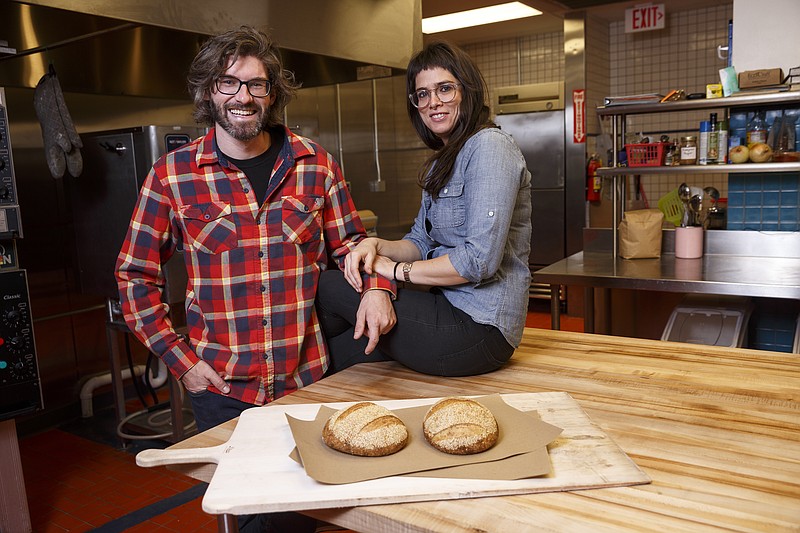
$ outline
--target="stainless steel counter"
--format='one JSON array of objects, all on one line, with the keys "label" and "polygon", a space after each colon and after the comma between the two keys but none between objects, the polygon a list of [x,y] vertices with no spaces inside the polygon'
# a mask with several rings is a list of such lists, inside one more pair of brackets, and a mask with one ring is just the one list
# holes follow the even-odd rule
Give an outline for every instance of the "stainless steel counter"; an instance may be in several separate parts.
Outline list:
[{"label": "stainless steel counter", "polygon": [[[783,232],[773,234],[787,257],[776,256],[776,246],[720,246],[734,238],[741,245],[757,232],[706,232],[706,253],[701,259],[681,259],[674,256],[672,231],[664,231],[663,254],[659,259],[638,259],[628,260],[616,257],[607,248],[608,240],[602,231],[593,230],[585,235],[586,249],[533,273],[533,281],[553,285],[552,295],[558,295],[558,285],[575,285],[589,288],[642,290],[761,297],[800,300],[800,247],[797,243],[800,234]],[[594,331],[593,290],[586,290],[585,317],[586,331]],[[560,303],[557,298],[551,299],[552,328],[560,329]],[[770,240],[762,232],[759,236],[762,242]]]}]

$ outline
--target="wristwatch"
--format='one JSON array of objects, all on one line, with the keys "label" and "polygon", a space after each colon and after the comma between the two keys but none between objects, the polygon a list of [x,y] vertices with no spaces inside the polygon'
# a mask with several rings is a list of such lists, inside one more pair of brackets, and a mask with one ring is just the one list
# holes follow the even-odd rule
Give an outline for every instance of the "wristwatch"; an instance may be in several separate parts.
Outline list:
[{"label": "wristwatch", "polygon": [[409,283],[411,282],[410,277],[410,272],[413,265],[413,263],[411,262],[405,262],[403,265],[403,271],[404,281]]}]

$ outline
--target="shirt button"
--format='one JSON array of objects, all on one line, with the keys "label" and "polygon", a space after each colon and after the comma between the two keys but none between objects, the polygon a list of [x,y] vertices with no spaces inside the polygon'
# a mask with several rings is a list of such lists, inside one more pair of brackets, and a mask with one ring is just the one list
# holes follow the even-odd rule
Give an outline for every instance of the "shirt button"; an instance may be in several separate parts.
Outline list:
[{"label": "shirt button", "polygon": [[205,220],[209,220],[211,218],[209,214],[205,214],[204,217]]},{"label": "shirt button", "polygon": [[445,187],[442,192],[446,194],[448,191],[447,187],[446,189]]},{"label": "shirt button", "polygon": [[262,321],[262,325],[267,327],[268,323],[267,319],[263,319]]},{"label": "shirt button", "polygon": [[264,252],[263,251],[259,251],[258,253],[258,257],[261,258],[265,257],[264,256]]},{"label": "shirt button", "polygon": [[250,191],[250,189],[248,188],[244,188],[244,192],[247,193],[251,192]]},{"label": "shirt button", "polygon": [[489,211],[488,214],[489,217],[493,217],[494,215],[494,211]]},{"label": "shirt button", "polygon": [[260,288],[261,293],[262,292],[265,292],[266,291],[266,287],[262,285]]}]

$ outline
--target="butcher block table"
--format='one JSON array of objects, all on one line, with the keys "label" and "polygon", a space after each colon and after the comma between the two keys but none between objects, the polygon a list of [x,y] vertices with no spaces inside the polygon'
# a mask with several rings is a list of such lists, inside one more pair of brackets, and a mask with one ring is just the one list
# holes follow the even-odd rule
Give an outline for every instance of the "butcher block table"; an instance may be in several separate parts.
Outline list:
[{"label": "butcher block table", "polygon": [[[461,378],[443,378],[418,374],[392,362],[357,365],[274,402],[281,405],[442,397],[460,395],[565,392],[575,400],[593,422],[621,448],[653,482],[623,487],[312,510],[305,512],[322,520],[363,532],[430,531],[440,532],[603,531],[800,531],[800,355],[527,328],[520,347],[505,368],[491,374]],[[171,450],[217,446],[228,441],[237,425],[234,420],[171,446]],[[210,482],[216,464],[185,464],[170,466],[194,478]],[[221,529],[235,525],[227,515],[220,520]]]}]

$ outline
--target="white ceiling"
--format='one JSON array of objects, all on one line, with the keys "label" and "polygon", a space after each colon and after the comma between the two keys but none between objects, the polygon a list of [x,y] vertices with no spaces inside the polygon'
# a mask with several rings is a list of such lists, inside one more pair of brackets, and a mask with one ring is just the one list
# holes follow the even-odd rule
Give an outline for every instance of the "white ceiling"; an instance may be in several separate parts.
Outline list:
[{"label": "white ceiling", "polygon": [[[424,40],[442,39],[459,44],[510,38],[526,35],[562,31],[564,14],[570,10],[570,6],[585,8],[587,14],[611,21],[623,21],[625,10],[634,6],[648,3],[648,0],[630,0],[626,1],[606,0],[563,0],[563,3],[552,0],[520,0],[524,3],[542,11],[543,15],[512,21],[492,24],[424,36]],[[507,2],[508,0],[422,0],[422,17],[433,16]],[[653,0],[652,3],[663,3],[667,12],[684,10],[723,4],[732,4],[733,0]]]}]

